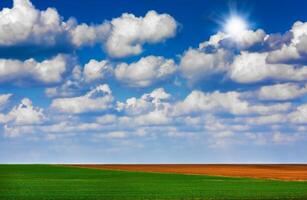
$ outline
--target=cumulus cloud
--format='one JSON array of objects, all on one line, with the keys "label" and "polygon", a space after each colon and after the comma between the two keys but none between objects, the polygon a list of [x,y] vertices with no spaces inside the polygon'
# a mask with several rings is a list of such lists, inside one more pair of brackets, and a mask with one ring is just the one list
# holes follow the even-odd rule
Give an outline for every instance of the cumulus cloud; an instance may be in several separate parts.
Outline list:
[{"label": "cumulus cloud", "polygon": [[238,35],[230,35],[226,33],[222,32],[219,32],[211,36],[210,37],[208,41],[203,42],[199,44],[199,48],[201,49],[205,49],[209,47],[220,48],[229,49],[233,49],[233,48],[241,50],[246,50],[258,45],[262,45],[264,43],[268,36],[262,29],[259,29],[255,31],[247,29],[248,30],[244,30]]},{"label": "cumulus cloud", "polygon": [[297,98],[307,93],[307,86],[301,87],[297,84],[291,83],[286,83],[282,84],[278,84],[267,86],[262,86],[258,92],[258,96],[260,99],[269,100],[288,100]]},{"label": "cumulus cloud", "polygon": [[296,109],[296,110],[289,114],[289,121],[293,122],[294,123],[299,123],[306,124],[307,122],[307,104],[305,104],[298,106]]},{"label": "cumulus cloud", "polygon": [[[98,25],[88,25],[84,23],[83,23],[79,25],[72,26],[71,30],[69,30],[69,33],[71,37],[71,43],[77,47],[87,46],[97,44],[95,43],[102,44],[103,44],[108,36],[109,33],[111,29],[111,25],[106,22]],[[77,23],[76,21],[75,24]]]},{"label": "cumulus cloud", "polygon": [[62,85],[54,87],[49,87],[45,89],[45,95],[48,97],[52,97],[50,98],[57,97],[70,97],[75,95],[81,92],[82,91],[82,87],[79,82],[80,81],[70,80],[66,80]]},{"label": "cumulus cloud", "polygon": [[240,119],[241,120],[242,120],[249,124],[259,125],[274,124],[278,124],[282,123],[287,122],[287,119],[286,114],[272,114],[274,115],[259,116],[250,118]]},{"label": "cumulus cloud", "polygon": [[53,100],[50,107],[58,111],[71,114],[78,114],[88,112],[93,112],[102,111],[106,110],[111,107],[111,103],[113,102],[113,98],[112,93],[108,85],[107,84],[103,84],[98,86],[87,93],[83,96],[68,98],[58,98]]},{"label": "cumulus cloud", "polygon": [[202,91],[194,90],[181,102],[179,102],[175,105],[174,110],[175,115],[178,115],[196,113],[207,111],[216,112],[228,112],[235,115],[243,115],[255,113],[260,114],[265,114],[279,112],[283,112],[289,110],[291,106],[289,103],[281,104],[266,105],[258,104],[251,104],[247,101],[242,99],[241,93],[235,92],[230,92],[222,93],[218,91],[211,93],[203,93]]},{"label": "cumulus cloud", "polygon": [[301,57],[296,47],[292,46],[283,45],[280,49],[277,49],[273,51],[269,52],[267,59],[268,63],[287,63],[292,61],[293,60],[299,60]]},{"label": "cumulus cloud", "polygon": [[139,61],[130,64],[124,63],[117,65],[114,72],[116,77],[119,81],[124,83],[131,87],[146,87],[160,81],[164,80],[172,75],[177,69],[176,65],[172,59],[165,59],[164,57],[156,56],[149,56],[141,58]]},{"label": "cumulus cloud", "polygon": [[132,55],[136,55],[142,52],[142,44],[147,43],[156,43],[162,41],[175,35],[177,27],[177,23],[174,18],[167,14],[159,14],[154,11],[150,11],[143,17],[137,17],[132,14],[124,13],[121,17],[113,19],[111,22],[112,30],[106,42],[106,48],[109,54],[114,57],[122,57]]},{"label": "cumulus cloud", "polygon": [[278,124],[282,125],[282,124],[286,123],[288,127],[292,127],[293,123],[296,128],[296,124],[306,124],[307,122],[307,105],[305,104],[301,104],[303,105],[298,105],[295,109],[290,111],[291,112],[281,113],[271,114],[263,116],[251,117],[237,119],[240,121],[243,121],[249,124],[258,125],[267,125]]},{"label": "cumulus cloud", "polygon": [[190,49],[181,57],[180,66],[180,71],[182,75],[183,76],[192,82],[198,81],[198,80],[207,76],[207,77],[211,75],[216,73],[220,73],[226,71],[229,64],[230,57],[229,52],[226,51],[222,49],[220,49],[216,52],[212,53],[206,53],[200,50],[194,49]]},{"label": "cumulus cloud", "polygon": [[166,93],[164,89],[162,88],[157,88],[150,93],[142,95],[140,98],[137,98],[133,97],[126,100],[126,102],[117,102],[117,110],[119,111],[123,111],[128,115],[138,115],[150,112],[151,111],[165,109],[169,104],[165,101],[170,98],[170,94]]},{"label": "cumulus cloud", "polygon": [[97,80],[102,79],[109,75],[113,72],[113,69],[111,65],[108,61],[105,60],[99,61],[92,59],[84,66],[84,77],[86,82],[89,82]]},{"label": "cumulus cloud", "polygon": [[[10,48],[14,47],[23,48],[24,53],[26,49],[38,53],[42,52],[47,49],[63,52],[76,48],[97,44],[101,44],[111,56],[117,57],[121,57],[138,54],[142,52],[142,45],[145,43],[156,43],[162,41],[175,35],[177,27],[177,22],[169,14],[159,14],[154,11],[150,11],[143,17],[137,17],[132,14],[124,13],[121,17],[115,18],[110,21],[105,21],[100,24],[89,25],[84,23],[78,24],[77,19],[71,18],[67,21],[63,21],[63,19],[59,14],[55,8],[48,8],[42,11],[35,8],[29,0],[13,0],[13,8],[5,8],[0,11],[0,48],[4,49],[3,53]],[[32,48],[38,48],[37,52]]]},{"label": "cumulus cloud", "polygon": [[2,110],[6,104],[7,104],[9,100],[12,95],[13,94],[0,94],[0,110]]},{"label": "cumulus cloud", "polygon": [[306,46],[307,38],[307,23],[304,23],[300,21],[296,21],[293,25],[289,32],[290,32],[292,37],[291,36],[290,42],[286,43],[282,43],[284,44],[279,48],[273,51],[269,52],[268,58],[268,62],[273,63],[296,63],[305,62],[306,64],[306,56],[307,50]]},{"label": "cumulus cloud", "polygon": [[15,125],[37,124],[41,123],[45,118],[44,114],[43,113],[43,109],[36,107],[33,106],[31,100],[27,98],[24,98],[19,105],[14,107],[9,113],[5,114],[0,114],[0,123],[5,123],[5,124],[9,123],[13,123]]},{"label": "cumulus cloud", "polygon": [[103,80],[105,81],[109,78],[113,78],[113,67],[111,63],[107,60],[98,61],[94,59],[92,59],[82,67],[80,65],[76,65],[68,76],[67,76],[65,81],[59,85],[51,87],[45,88],[45,95],[48,97],[68,97],[80,95],[83,90],[92,84],[94,84]]},{"label": "cumulus cloud", "polygon": [[39,62],[31,58],[24,61],[17,60],[11,59],[0,59],[0,82],[19,81],[24,81],[28,79],[48,84],[49,83],[56,83],[61,81],[63,77],[62,77],[66,70],[68,66],[68,62],[67,58],[63,55],[59,55],[48,60],[46,60]]},{"label": "cumulus cloud", "polygon": [[269,79],[301,81],[307,79],[307,66],[298,67],[298,68],[292,65],[284,64],[271,64],[266,62],[267,53],[257,53],[241,52],[241,54],[236,57],[230,67],[229,74],[230,78],[236,82],[245,83],[251,83]]},{"label": "cumulus cloud", "polygon": [[230,35],[221,31],[216,34],[211,36],[208,41],[200,43],[198,49],[190,49],[185,52],[181,57],[180,64],[180,71],[183,77],[187,79],[191,82],[196,82],[201,79],[210,76],[214,74],[228,72],[234,56],[237,50],[242,51],[251,49],[256,46],[263,46],[266,38],[268,37],[264,31],[260,29],[255,31],[251,30],[245,30],[241,33],[239,37]]},{"label": "cumulus cloud", "polygon": [[4,8],[0,13],[0,45],[4,46],[15,45],[26,45],[30,43],[34,44],[45,45],[53,45],[60,41],[66,28],[66,24],[62,22],[60,17],[55,9],[49,8],[44,11],[39,11],[35,9],[35,8],[29,0],[13,0],[13,8]]},{"label": "cumulus cloud", "polygon": [[91,45],[95,43],[102,43],[104,40],[110,29],[110,24],[106,23],[103,23],[99,25],[94,25],[80,24],[79,26],[75,19],[71,18],[65,22],[55,8],[48,8],[43,11],[37,10],[29,0],[13,0],[13,8],[4,8],[0,13],[0,36],[1,34],[0,43],[0,47],[25,47],[30,49],[30,47],[37,47],[42,49],[47,48],[51,48],[66,49],[72,47],[78,47],[86,45]]},{"label": "cumulus cloud", "polygon": [[252,83],[266,80],[295,81],[301,81],[306,80],[307,75],[306,58],[307,52],[306,48],[307,40],[307,23],[300,22],[296,22],[289,31],[284,34],[275,33],[271,34],[266,34],[264,30],[260,29],[256,30],[244,30],[238,35],[230,35],[224,32],[219,32],[211,36],[208,41],[200,43],[198,49],[190,49],[182,54],[180,64],[180,70],[183,77],[190,81],[196,81],[214,74],[219,73],[228,75],[234,81],[241,83]]},{"label": "cumulus cloud", "polygon": [[243,30],[241,34],[234,36],[236,37],[227,37],[219,43],[225,48],[237,48],[241,50],[246,50],[254,48],[252,47],[263,45],[267,36],[265,32],[261,29],[259,29],[255,31],[251,30]]}]

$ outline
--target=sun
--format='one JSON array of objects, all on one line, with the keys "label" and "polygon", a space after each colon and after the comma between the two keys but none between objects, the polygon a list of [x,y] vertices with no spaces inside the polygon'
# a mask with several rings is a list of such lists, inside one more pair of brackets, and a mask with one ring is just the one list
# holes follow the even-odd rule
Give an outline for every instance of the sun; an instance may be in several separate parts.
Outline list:
[{"label": "sun", "polygon": [[248,29],[248,27],[247,23],[244,19],[239,17],[240,16],[232,16],[226,21],[225,25],[224,30],[225,28],[225,32],[231,36],[238,37],[240,34],[241,33]]}]

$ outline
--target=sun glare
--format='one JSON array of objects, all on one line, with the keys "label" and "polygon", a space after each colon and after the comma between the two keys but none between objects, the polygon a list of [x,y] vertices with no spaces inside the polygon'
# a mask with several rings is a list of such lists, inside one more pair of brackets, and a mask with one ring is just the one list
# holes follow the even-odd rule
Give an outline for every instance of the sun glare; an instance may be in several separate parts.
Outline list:
[{"label": "sun glare", "polygon": [[247,24],[245,20],[237,16],[232,16],[234,17],[230,17],[229,21],[228,19],[225,25],[225,30],[229,35],[237,37],[241,33],[245,30],[247,29]]}]

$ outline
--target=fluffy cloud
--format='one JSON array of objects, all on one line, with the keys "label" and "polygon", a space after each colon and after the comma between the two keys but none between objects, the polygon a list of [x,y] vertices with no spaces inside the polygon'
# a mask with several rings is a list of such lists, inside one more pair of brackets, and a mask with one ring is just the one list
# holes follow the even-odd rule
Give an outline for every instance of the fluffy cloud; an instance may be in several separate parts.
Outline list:
[{"label": "fluffy cloud", "polygon": [[307,122],[307,104],[303,104],[303,105],[298,106],[295,111],[289,114],[289,121],[296,123],[301,123],[306,124]]},{"label": "fluffy cloud", "polygon": [[9,100],[12,95],[13,94],[0,94],[0,110],[2,110],[4,106],[8,103]]},{"label": "fluffy cloud", "polygon": [[41,123],[45,118],[44,114],[43,113],[43,109],[34,107],[31,100],[27,98],[24,98],[19,105],[14,107],[8,114],[0,114],[0,122],[5,124],[9,123],[13,123],[15,125],[37,124]]},{"label": "fluffy cloud", "polygon": [[306,124],[307,122],[307,105],[305,104],[304,104],[297,106],[293,111],[281,114],[281,113],[274,114],[270,115],[253,117],[249,117],[244,119],[239,119],[240,121],[244,121],[249,124],[260,125],[265,125],[280,124],[287,123],[287,127],[288,125],[289,127],[294,124]]},{"label": "fluffy cloud", "polygon": [[97,61],[93,59],[91,59],[84,67],[84,77],[86,82],[89,82],[104,78],[110,74],[112,73],[113,69],[109,62],[105,60],[99,61]]},{"label": "fluffy cloud", "polygon": [[283,104],[266,105],[256,104],[255,105],[251,104],[247,101],[241,99],[242,95],[237,92],[232,92],[222,93],[218,91],[211,93],[204,93],[200,91],[194,90],[181,102],[179,102],[175,105],[174,110],[175,115],[197,113],[205,111],[218,112],[224,111],[236,115],[249,114],[254,113],[261,114],[265,114],[277,112],[283,112],[289,110],[292,105],[287,103]]},{"label": "fluffy cloud", "polygon": [[276,124],[283,123],[287,121],[286,115],[284,114],[272,114],[274,115],[261,116],[249,118],[241,119],[240,120],[245,122],[249,124],[260,125],[272,124]]},{"label": "fluffy cloud", "polygon": [[143,17],[137,17],[132,14],[124,13],[121,17],[113,19],[111,22],[112,30],[106,42],[106,48],[109,54],[114,57],[122,57],[130,55],[134,55],[138,54],[142,52],[142,44],[147,43],[156,43],[164,40],[175,35],[177,26],[176,22],[170,15],[166,14],[159,14],[154,11],[150,11]]},{"label": "fluffy cloud", "polygon": [[209,47],[220,48],[231,49],[236,48],[234,49],[246,50],[251,48],[257,45],[261,45],[264,43],[268,36],[262,29],[259,29],[255,31],[247,29],[248,30],[243,30],[240,34],[236,35],[231,35],[223,32],[219,32],[214,35],[210,36],[209,40],[204,42],[200,43],[199,48],[201,49],[205,49]]},{"label": "fluffy cloud", "polygon": [[169,77],[175,72],[177,67],[172,59],[166,59],[162,57],[150,56],[139,59],[141,60],[130,64],[124,63],[119,64],[115,69],[115,75],[118,80],[126,84],[131,87],[145,87],[153,84],[159,81],[161,81]]},{"label": "fluffy cloud", "polygon": [[305,66],[297,68],[291,65],[283,64],[270,64],[266,62],[267,53],[255,53],[241,52],[241,54],[236,57],[230,67],[229,74],[230,78],[235,81],[242,83],[249,83],[256,82],[268,79],[286,80],[290,80],[299,81],[307,79],[307,67]]},{"label": "fluffy cloud", "polygon": [[[264,42],[266,38],[267,35],[266,34],[262,29],[259,29],[255,31],[251,30],[244,30],[241,34],[237,35],[234,39],[236,45],[241,49],[248,49],[258,44],[260,44]],[[231,43],[230,41],[229,43]]]},{"label": "fluffy cloud", "polygon": [[300,56],[299,52],[298,52],[296,47],[292,46],[288,46],[284,44],[280,49],[277,49],[273,51],[269,52],[267,59],[268,63],[287,63],[290,61],[295,60],[299,60],[301,56]]},{"label": "fluffy cloud", "polygon": [[78,25],[75,19],[71,18],[66,22],[61,20],[62,18],[55,8],[47,8],[47,10],[41,11],[36,9],[29,0],[13,0],[13,8],[4,8],[0,13],[0,35],[2,36],[0,39],[0,46],[7,47],[13,46],[26,47],[33,46],[31,47],[50,48],[56,48],[60,47],[64,49],[70,46],[74,46],[77,47],[87,45],[91,45],[95,43],[102,43],[106,37],[110,29],[110,24],[106,23],[91,26],[84,24]]},{"label": "fluffy cloud", "polygon": [[290,31],[292,37],[289,43],[285,43],[279,48],[273,51],[269,52],[268,58],[268,62],[273,63],[289,63],[302,62],[302,61],[306,62],[306,56],[307,50],[306,46],[307,32],[307,23],[304,23],[300,21],[296,21],[293,25]]},{"label": "fluffy cloud", "polygon": [[[147,43],[156,43],[162,41],[175,35],[177,27],[176,21],[169,14],[159,14],[154,11],[150,11],[143,17],[137,17],[132,14],[124,13],[121,17],[115,18],[111,21],[106,21],[100,24],[92,25],[88,25],[84,23],[80,24],[72,17],[68,21],[64,21],[55,8],[48,8],[42,11],[36,9],[29,0],[13,0],[13,8],[4,8],[0,13],[0,48],[6,48],[15,47],[22,48],[26,48],[37,53],[43,52],[42,49],[51,49],[63,52],[75,48],[97,44],[103,45],[108,53],[112,56],[117,57],[121,57],[138,54],[142,52],[142,44]],[[36,52],[32,47],[39,48]]]},{"label": "fluffy cloud", "polygon": [[306,61],[307,27],[306,23],[300,22],[296,22],[290,30],[284,34],[266,34],[263,30],[259,29],[255,31],[251,30],[244,30],[238,35],[232,35],[223,32],[219,32],[209,38],[209,40],[199,44],[199,49],[189,49],[182,55],[180,65],[181,75],[190,81],[196,82],[198,80],[216,73],[225,73],[233,80],[240,83],[251,83],[265,80],[302,81],[307,79],[307,68],[304,64]]},{"label": "fluffy cloud", "polygon": [[[83,23],[83,24],[72,26],[71,31],[70,29],[69,33],[71,37],[71,42],[74,46],[79,47],[91,45],[93,45],[97,43],[102,45],[105,41],[111,29],[111,27],[109,23],[104,23],[97,25],[90,25],[92,26]],[[73,23],[76,24],[76,22]]]},{"label": "fluffy cloud", "polygon": [[100,85],[93,89],[83,96],[68,98],[62,98],[54,99],[51,104],[51,108],[52,108],[61,112],[73,114],[78,114],[87,112],[91,112],[103,111],[109,108],[110,108],[111,104],[113,100],[112,92],[107,84],[103,84],[105,85]]},{"label": "fluffy cloud", "polygon": [[17,45],[27,45],[31,43],[33,44],[46,45],[53,45],[60,41],[66,28],[66,24],[62,22],[60,17],[55,9],[49,8],[45,11],[41,11],[36,10],[29,0],[13,0],[13,9],[5,8],[0,12],[0,45],[4,46]]},{"label": "fluffy cloud", "polygon": [[126,102],[117,102],[117,110],[119,111],[123,111],[128,115],[140,115],[145,113],[149,113],[151,111],[165,109],[169,104],[165,101],[169,99],[170,98],[170,94],[166,93],[164,89],[162,88],[158,88],[154,90],[151,93],[142,95],[140,98],[137,98],[133,97],[126,100]]},{"label": "fluffy cloud", "polygon": [[218,73],[226,71],[229,64],[229,56],[230,58],[229,52],[226,51],[222,49],[220,49],[216,52],[212,53],[206,53],[200,50],[194,49],[190,49],[181,57],[180,66],[180,71],[184,77],[193,82],[194,82],[204,77],[211,75],[215,73]]},{"label": "fluffy cloud", "polygon": [[305,87],[300,87],[299,85],[292,83],[286,83],[282,84],[274,84],[276,85],[265,86],[261,87],[259,91],[258,90],[258,95],[260,99],[269,100],[285,100],[294,99],[299,97],[307,93],[307,88],[306,84]]},{"label": "fluffy cloud", "polygon": [[267,36],[263,30],[260,29],[255,31],[249,30],[245,30],[238,36],[233,36],[223,32],[219,32],[216,34],[211,36],[208,41],[200,43],[198,49],[190,49],[185,52],[182,56],[180,62],[180,70],[183,76],[191,82],[196,82],[201,79],[209,76],[213,74],[221,73],[229,71],[229,67],[232,62],[236,50],[239,49],[240,51],[244,50],[248,50],[257,45],[263,45]]},{"label": "fluffy cloud", "polygon": [[64,55],[59,55],[49,60],[45,60],[41,62],[37,62],[37,61],[33,59],[29,59],[24,61],[15,60],[11,59],[0,59],[0,82],[17,81],[21,81],[29,79],[40,82],[47,83],[54,83],[62,81],[62,76],[66,70],[68,64],[67,59]]},{"label": "fluffy cloud", "polygon": [[66,80],[62,85],[55,87],[50,87],[45,89],[45,95],[48,97],[68,97],[73,96],[77,94],[82,90],[82,86],[80,85],[79,81],[71,80]]}]

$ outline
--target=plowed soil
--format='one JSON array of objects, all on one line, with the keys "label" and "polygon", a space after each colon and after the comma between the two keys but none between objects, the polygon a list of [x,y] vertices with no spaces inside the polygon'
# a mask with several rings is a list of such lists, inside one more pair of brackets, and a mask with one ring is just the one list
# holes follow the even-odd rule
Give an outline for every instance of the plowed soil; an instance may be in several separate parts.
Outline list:
[{"label": "plowed soil", "polygon": [[247,164],[206,164],[147,164],[143,165],[139,164],[121,165],[104,165],[88,164],[86,165],[70,165],[72,166],[89,168],[102,169],[118,170],[135,171],[148,172],[171,173],[189,174],[210,175],[237,177],[263,178],[268,179],[293,180],[307,180],[307,165],[300,164]]}]

